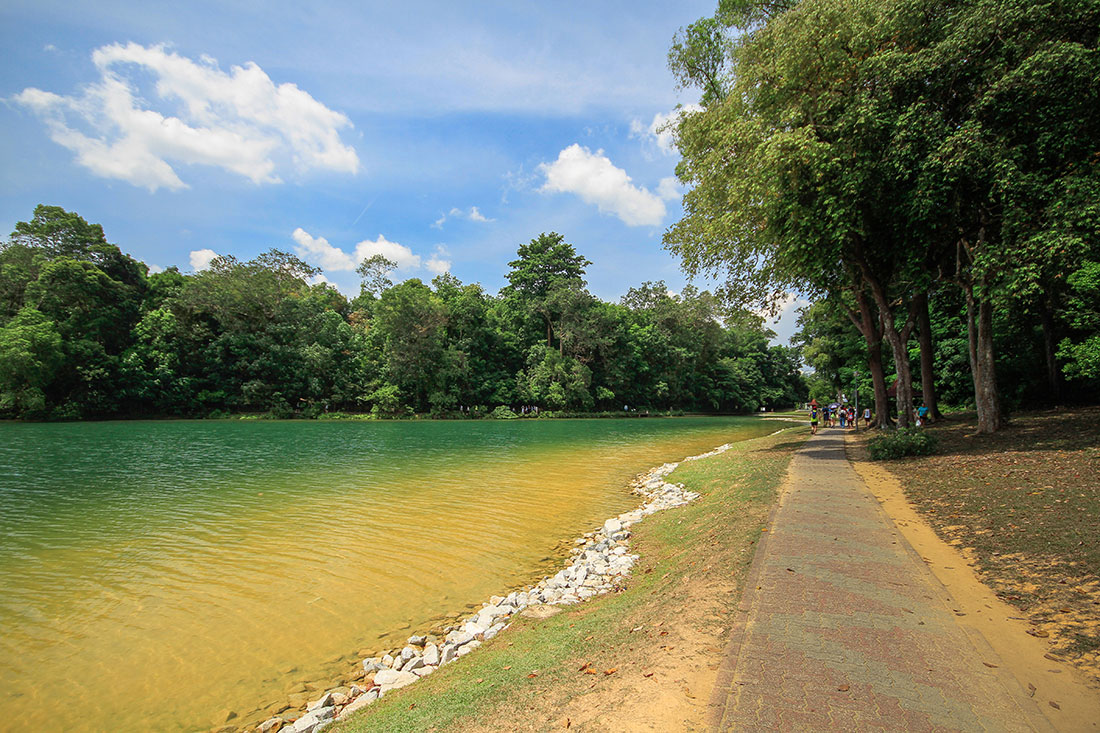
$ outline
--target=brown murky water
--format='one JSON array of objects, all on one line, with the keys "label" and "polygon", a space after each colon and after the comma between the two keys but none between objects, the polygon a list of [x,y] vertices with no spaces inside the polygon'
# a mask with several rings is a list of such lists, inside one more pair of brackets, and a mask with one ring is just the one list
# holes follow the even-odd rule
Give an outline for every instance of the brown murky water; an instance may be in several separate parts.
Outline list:
[{"label": "brown murky water", "polygon": [[774,430],[775,424],[744,417],[615,420],[356,423],[142,422],[0,426],[0,729],[46,731],[200,730],[210,727],[227,708],[245,718],[263,704],[281,699],[304,681],[329,681],[348,669],[357,653],[429,625],[432,619],[542,577],[557,542],[573,538],[636,503],[625,489],[630,477],[648,467]]}]

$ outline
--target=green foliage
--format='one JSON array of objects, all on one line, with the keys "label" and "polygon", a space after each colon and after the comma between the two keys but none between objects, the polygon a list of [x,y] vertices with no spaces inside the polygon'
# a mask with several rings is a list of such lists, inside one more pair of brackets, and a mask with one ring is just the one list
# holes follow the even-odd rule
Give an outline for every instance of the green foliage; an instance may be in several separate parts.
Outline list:
[{"label": "green foliage", "polygon": [[515,419],[520,417],[506,405],[499,405],[488,415],[492,419]]},{"label": "green foliage", "polygon": [[376,389],[367,396],[367,401],[372,404],[371,415],[376,418],[391,418],[400,416],[406,413],[406,408],[402,402],[399,388],[395,385],[385,384]]},{"label": "green foliage", "polygon": [[10,321],[0,329],[0,411],[32,418],[40,418],[45,416],[47,408],[45,389],[52,380],[63,359],[62,340],[51,321],[33,307],[25,307]]},{"label": "green foliage", "polygon": [[376,298],[393,285],[388,276],[397,268],[397,263],[380,254],[376,254],[365,259],[357,266],[356,271],[362,279],[361,287],[364,292],[369,293]]},{"label": "green foliage", "polygon": [[868,449],[872,460],[883,460],[894,459],[908,456],[929,455],[935,452],[937,444],[936,438],[928,432],[919,428],[905,428],[885,432],[874,437],[868,441]]},{"label": "green foliage", "polygon": [[[999,426],[997,382],[1011,402],[1032,399],[1045,371],[1051,394],[1057,395],[1054,348],[1061,338],[1062,371],[1071,379],[1093,385],[1094,334],[1072,326],[1073,289],[1066,278],[1100,253],[1100,57],[1096,29],[1100,23],[1100,5],[1090,1],[963,0],[946,6],[933,0],[804,0],[796,2],[722,0],[715,16],[691,25],[673,40],[670,63],[681,82],[701,90],[705,110],[684,117],[675,136],[683,158],[676,171],[687,187],[683,218],[667,230],[664,241],[688,270],[725,278],[722,294],[737,304],[774,305],[791,286],[853,309],[853,293],[871,294],[877,311],[862,322],[882,327],[901,379],[908,383],[910,327],[919,295],[953,302],[954,310],[936,324],[939,377],[955,402],[976,401],[983,431]],[[849,382],[843,371],[861,359],[840,313],[828,313],[806,332],[806,354],[827,382]],[[976,316],[976,329],[967,329],[966,308]],[[1024,345],[1047,343],[1046,356]],[[861,334],[877,345],[878,334]]]},{"label": "green foliage", "polygon": [[367,411],[370,418],[486,416],[484,405],[502,405],[498,418],[515,409],[526,415],[579,414],[629,405],[633,410],[748,410],[765,403],[795,403],[803,391],[796,352],[769,345],[759,322],[740,314],[726,321],[715,297],[690,287],[675,296],[661,283],[645,283],[617,304],[601,302],[585,290],[584,269],[590,263],[558,234],[543,234],[521,247],[499,298],[445,273],[426,284],[415,278],[393,286],[387,280],[393,264],[378,257],[362,264],[365,291],[351,303],[329,285],[308,283],[317,270],[290,254],[273,249],[249,261],[219,256],[206,271],[185,275],[174,269],[145,277],[145,268],[105,242],[101,228],[56,207],[39,207],[32,222],[21,223],[0,253],[0,411],[4,416],[66,419],[121,415],[209,416],[246,413],[252,418],[327,418]]},{"label": "green foliage", "polygon": [[1064,374],[1071,379],[1094,380],[1100,381],[1100,262],[1085,261],[1079,269],[1068,277],[1069,294],[1066,303],[1066,317],[1076,338],[1067,336],[1059,345],[1058,355],[1064,362]]}]

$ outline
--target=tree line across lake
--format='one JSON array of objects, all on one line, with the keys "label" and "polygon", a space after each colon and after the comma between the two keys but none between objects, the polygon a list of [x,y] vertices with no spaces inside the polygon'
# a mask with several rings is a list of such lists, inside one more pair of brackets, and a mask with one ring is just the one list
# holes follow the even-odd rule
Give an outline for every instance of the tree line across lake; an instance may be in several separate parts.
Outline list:
[{"label": "tree line across lake", "polygon": [[728,302],[767,303],[794,287],[815,302],[802,323],[807,358],[825,383],[819,391],[851,390],[857,364],[879,415],[888,416],[891,386],[896,385],[898,425],[909,424],[917,390],[935,414],[939,394],[952,404],[975,405],[980,433],[1001,428],[1006,409],[1022,402],[1095,401],[1100,395],[1100,1],[1094,0],[719,0],[716,12],[680,30],[669,52],[670,65],[683,86],[700,90],[701,102],[670,125],[682,157],[676,172],[686,188],[683,218],[665,232],[665,245],[680,256],[687,271],[723,277]]},{"label": "tree line across lake", "polygon": [[207,416],[238,412],[314,417],[330,411],[368,412],[375,417],[487,415],[497,408],[539,407],[543,413],[639,410],[745,411],[790,406],[806,397],[797,349],[772,345],[759,317],[724,311],[715,296],[690,286],[673,295],[660,281],[631,288],[618,304],[600,301],[585,290],[585,267],[591,264],[557,233],[543,234],[521,247],[498,296],[444,273],[427,284],[415,278],[393,285],[393,264],[378,255],[360,264],[361,294],[350,300],[326,283],[309,283],[319,271],[289,253],[272,250],[244,263],[230,256],[217,257],[206,270],[187,275],[174,268],[155,273],[107,241],[102,228],[58,207],[41,205],[0,247],[0,416],[30,419],[73,419],[121,416]]}]

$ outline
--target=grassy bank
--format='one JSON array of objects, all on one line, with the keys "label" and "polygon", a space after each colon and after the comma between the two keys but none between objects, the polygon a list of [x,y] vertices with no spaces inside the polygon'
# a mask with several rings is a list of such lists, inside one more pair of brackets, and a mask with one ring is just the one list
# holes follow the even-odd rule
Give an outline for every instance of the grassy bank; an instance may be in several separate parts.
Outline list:
[{"label": "grassy bank", "polygon": [[956,415],[928,428],[940,441],[936,455],[883,461],[900,480],[908,497],[943,539],[959,547],[975,561],[984,582],[1033,621],[1033,634],[1051,640],[1051,654],[1073,663],[1100,681],[1100,522],[1100,407],[1015,414],[1009,427],[992,435],[976,435],[974,415]]},{"label": "grassy bank", "polygon": [[692,504],[653,515],[635,527],[631,550],[642,555],[624,592],[567,608],[545,621],[519,617],[512,627],[471,655],[412,686],[388,696],[334,729],[339,732],[500,729],[503,720],[509,729],[523,730],[567,726],[574,730],[622,728],[624,722],[703,719],[709,686],[721,657],[743,577],[793,451],[809,433],[799,425],[774,436],[743,442],[724,454],[684,464],[668,479],[704,495]]}]

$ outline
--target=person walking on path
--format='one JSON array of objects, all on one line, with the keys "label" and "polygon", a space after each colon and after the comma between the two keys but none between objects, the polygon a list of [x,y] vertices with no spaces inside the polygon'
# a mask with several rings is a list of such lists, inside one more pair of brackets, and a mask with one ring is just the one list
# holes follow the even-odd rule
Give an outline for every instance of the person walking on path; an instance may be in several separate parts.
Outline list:
[{"label": "person walking on path", "polygon": [[1051,730],[1050,724],[1019,685],[994,674],[989,650],[980,653],[943,600],[943,589],[889,519],[845,457],[842,433],[826,433],[812,438],[792,459],[787,483],[754,559],[723,665],[711,700],[712,726],[722,731],[941,731],[1014,731]]}]

